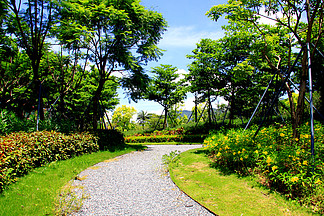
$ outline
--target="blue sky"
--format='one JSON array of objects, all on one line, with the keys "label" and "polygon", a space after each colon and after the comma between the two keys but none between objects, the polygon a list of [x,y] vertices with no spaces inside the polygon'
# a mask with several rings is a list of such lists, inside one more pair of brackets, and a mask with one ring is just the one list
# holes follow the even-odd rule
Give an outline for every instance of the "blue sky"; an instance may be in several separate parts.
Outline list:
[{"label": "blue sky", "polygon": [[[141,4],[147,8],[161,13],[168,23],[168,30],[164,34],[162,39],[159,44],[159,48],[166,50],[160,60],[156,62],[151,62],[146,66],[146,70],[150,71],[152,67],[158,66],[161,64],[170,64],[178,68],[180,73],[185,73],[188,71],[187,66],[191,61],[185,57],[195,48],[197,43],[203,38],[219,39],[223,36],[223,32],[221,28],[225,23],[224,19],[222,19],[216,23],[207,17],[205,14],[213,5],[226,3],[226,0],[204,0],[200,1],[196,0],[142,0]],[[120,101],[120,105],[133,106],[138,112],[142,110],[157,114],[162,112],[162,108],[157,102],[145,101],[141,100],[137,103],[133,102],[129,103],[128,98],[119,89]],[[193,95],[188,95],[185,105],[182,109],[191,109],[193,105]]]}]

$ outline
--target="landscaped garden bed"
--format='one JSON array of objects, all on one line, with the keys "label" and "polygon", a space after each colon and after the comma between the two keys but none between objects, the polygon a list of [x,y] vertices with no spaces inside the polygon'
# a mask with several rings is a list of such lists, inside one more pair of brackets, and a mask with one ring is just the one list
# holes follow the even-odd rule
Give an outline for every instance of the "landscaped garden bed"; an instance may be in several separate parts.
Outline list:
[{"label": "landscaped garden bed", "polygon": [[167,130],[159,131],[155,131],[151,133],[137,134],[125,137],[125,142],[128,143],[177,143],[181,142],[186,143],[203,143],[204,139],[208,136],[204,134],[186,134],[186,131],[182,128],[177,128],[179,129]]},{"label": "landscaped garden bed", "polygon": [[205,148],[213,162],[213,165],[226,173],[236,173],[242,176],[254,176],[263,185],[271,189],[279,192],[283,194],[289,199],[296,200],[301,204],[312,208],[314,212],[324,213],[324,161],[323,157],[324,151],[324,129],[323,125],[319,123],[315,125],[315,151],[313,156],[311,153],[311,139],[309,125],[305,124],[300,130],[300,138],[292,138],[292,131],[290,126],[272,126],[261,130],[258,135],[254,137],[256,129],[254,128],[245,131],[241,130],[231,130],[226,133],[215,133],[210,135],[204,142]]}]

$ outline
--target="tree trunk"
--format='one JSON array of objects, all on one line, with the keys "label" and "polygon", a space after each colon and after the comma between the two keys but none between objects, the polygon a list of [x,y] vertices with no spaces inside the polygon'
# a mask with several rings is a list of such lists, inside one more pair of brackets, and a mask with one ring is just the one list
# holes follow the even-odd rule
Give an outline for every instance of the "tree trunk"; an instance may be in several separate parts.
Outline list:
[{"label": "tree trunk", "polygon": [[97,89],[93,98],[93,108],[92,125],[94,130],[96,130],[98,126],[98,117],[99,103],[100,97],[105,83],[105,79],[101,78],[99,81],[99,84]]},{"label": "tree trunk", "polygon": [[229,117],[229,127],[233,126],[232,125],[232,122],[234,118],[234,101],[235,97],[234,86],[231,91],[231,95],[230,102],[229,107],[230,105],[230,109],[229,112],[230,110]]},{"label": "tree trunk", "polygon": [[167,121],[168,109],[169,108],[165,107],[165,114],[163,126],[163,129],[167,128]]},{"label": "tree trunk", "polygon": [[211,98],[210,94],[210,90],[208,88],[208,122],[210,126],[211,124],[211,120],[212,122],[211,117],[211,101],[210,96]]}]

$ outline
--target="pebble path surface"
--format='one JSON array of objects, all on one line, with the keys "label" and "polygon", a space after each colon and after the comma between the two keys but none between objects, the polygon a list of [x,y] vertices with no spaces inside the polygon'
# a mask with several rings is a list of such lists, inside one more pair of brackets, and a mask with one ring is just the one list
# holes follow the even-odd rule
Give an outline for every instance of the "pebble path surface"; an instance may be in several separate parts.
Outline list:
[{"label": "pebble path surface", "polygon": [[117,157],[117,158],[102,162],[94,166],[87,169],[78,175],[78,180],[74,180],[73,184],[82,186],[84,193],[88,194],[88,198],[83,201],[83,207],[77,212],[72,215],[129,215],[165,215],[169,216],[198,215],[214,215],[185,194],[173,183],[165,169],[162,162],[162,156],[176,150],[182,152],[187,150],[201,147],[201,145],[150,145],[146,150],[135,152]]}]

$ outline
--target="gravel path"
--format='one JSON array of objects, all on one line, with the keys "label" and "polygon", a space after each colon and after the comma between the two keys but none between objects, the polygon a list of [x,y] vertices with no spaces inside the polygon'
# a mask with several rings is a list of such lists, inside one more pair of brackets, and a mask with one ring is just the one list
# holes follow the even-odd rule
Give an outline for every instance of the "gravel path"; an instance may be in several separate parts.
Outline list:
[{"label": "gravel path", "polygon": [[146,215],[166,215],[170,216],[185,215],[214,215],[208,211],[178,189],[169,177],[162,164],[162,156],[176,150],[183,152],[190,149],[201,147],[200,145],[151,145],[147,150],[123,155],[114,159],[103,162],[91,167],[79,174],[79,180],[75,180],[74,184],[84,186],[85,193],[89,194],[89,198],[83,201],[83,205],[80,211],[73,215]]}]

